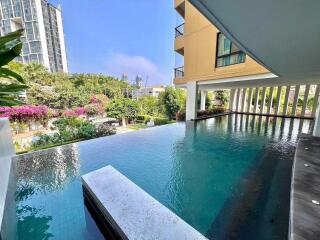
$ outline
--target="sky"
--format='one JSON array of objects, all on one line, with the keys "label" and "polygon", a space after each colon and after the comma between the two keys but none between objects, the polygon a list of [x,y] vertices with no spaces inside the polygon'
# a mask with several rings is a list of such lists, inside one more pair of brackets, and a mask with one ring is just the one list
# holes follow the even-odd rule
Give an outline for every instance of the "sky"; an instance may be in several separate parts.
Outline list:
[{"label": "sky", "polygon": [[173,7],[173,0],[48,0],[55,5],[59,2],[62,7],[65,37],[69,70],[72,73],[101,73],[120,78],[123,73],[127,73],[130,81],[134,80],[137,74],[141,74],[144,80],[148,79],[147,85],[169,85],[172,81],[175,58],[174,49],[174,29],[177,19],[176,13]]}]

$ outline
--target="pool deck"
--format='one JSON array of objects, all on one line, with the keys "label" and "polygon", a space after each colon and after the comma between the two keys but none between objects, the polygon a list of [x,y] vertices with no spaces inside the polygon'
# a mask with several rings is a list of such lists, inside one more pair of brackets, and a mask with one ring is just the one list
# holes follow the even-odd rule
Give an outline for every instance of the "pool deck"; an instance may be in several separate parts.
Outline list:
[{"label": "pool deck", "polygon": [[163,205],[156,200],[143,190],[111,166],[106,167],[82,176],[85,198],[98,215],[96,221],[104,221],[99,225],[103,227],[102,232],[105,230],[112,236],[116,239],[157,239],[162,240],[167,239],[186,240],[207,239],[196,230]]},{"label": "pool deck", "polygon": [[316,240],[320,239],[320,160],[320,138],[310,136],[312,135],[303,134],[300,138],[297,148],[294,161],[291,189],[290,219],[289,240]]}]

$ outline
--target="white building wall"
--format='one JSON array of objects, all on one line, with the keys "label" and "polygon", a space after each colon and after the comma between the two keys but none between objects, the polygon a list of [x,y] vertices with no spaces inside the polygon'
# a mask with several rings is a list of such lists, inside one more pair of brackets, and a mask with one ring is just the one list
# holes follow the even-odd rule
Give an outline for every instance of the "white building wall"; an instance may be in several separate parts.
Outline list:
[{"label": "white building wall", "polygon": [[37,13],[38,24],[40,40],[41,40],[41,44],[43,56],[44,66],[45,66],[49,69],[50,69],[50,65],[48,52],[48,48],[47,44],[45,27],[44,22],[41,0],[34,0],[35,2],[36,9]]},{"label": "white building wall", "polygon": [[65,44],[64,34],[63,23],[61,11],[61,7],[59,5],[58,8],[56,11],[57,18],[58,30],[60,43],[61,53],[63,69],[63,72],[67,73],[68,72],[67,57],[66,49]]}]

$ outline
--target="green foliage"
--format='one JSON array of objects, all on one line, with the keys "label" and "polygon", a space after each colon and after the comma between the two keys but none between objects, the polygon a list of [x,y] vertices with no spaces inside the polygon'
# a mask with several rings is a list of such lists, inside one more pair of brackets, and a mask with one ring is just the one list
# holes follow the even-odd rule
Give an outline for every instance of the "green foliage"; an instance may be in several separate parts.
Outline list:
[{"label": "green foliage", "polygon": [[214,91],[215,99],[220,101],[223,104],[221,105],[225,105],[228,101],[228,98],[227,91],[223,90],[217,90],[219,91]]},{"label": "green foliage", "polygon": [[210,108],[212,106],[213,94],[212,92],[207,92],[206,97],[206,101],[205,105],[206,109]]},{"label": "green foliage", "polygon": [[93,138],[106,136],[116,134],[116,128],[114,127],[103,124],[101,124],[97,127],[90,123],[80,118],[72,117],[68,117],[66,118],[62,118],[54,122],[54,126],[58,129],[58,133],[52,135],[42,134],[37,135],[38,139],[33,143],[33,148],[36,148],[50,145],[61,144],[72,141],[86,139],[93,139]]},{"label": "green foliage", "polygon": [[157,117],[153,119],[154,123],[156,126],[163,125],[167,124],[171,122],[168,118],[159,118]]},{"label": "green foliage", "polygon": [[162,107],[158,98],[153,96],[143,96],[138,99],[139,111],[139,113],[142,115],[148,115],[158,117],[163,115],[163,107]]},{"label": "green foliage", "polygon": [[25,85],[25,81],[22,76],[8,68],[8,64],[15,58],[20,55],[22,47],[22,43],[20,39],[22,34],[23,30],[19,30],[14,32],[0,38],[0,106],[11,106],[18,105],[23,103],[19,98],[19,94],[28,87]]},{"label": "green foliage", "polygon": [[141,122],[146,124],[148,122],[152,119],[152,117],[148,115],[138,115],[136,118],[137,122]]},{"label": "green foliage", "polygon": [[70,75],[63,73],[51,73],[43,66],[36,63],[32,63],[20,65],[16,63],[9,66],[11,70],[16,69],[20,71],[30,86],[27,92],[28,96],[28,103],[36,105],[46,105],[51,108],[60,109],[83,107],[90,103],[91,96],[98,96],[105,105],[107,99],[103,99],[99,96],[106,95],[110,98],[122,98],[124,90],[128,88],[129,92],[131,88],[126,82],[120,81],[115,78],[98,74],[74,74]]},{"label": "green foliage", "polygon": [[128,98],[117,98],[108,103],[106,110],[108,117],[112,117],[120,120],[120,119],[124,118],[126,119],[135,118],[137,115],[139,110],[138,105],[136,101]]},{"label": "green foliage", "polygon": [[166,116],[170,119],[174,119],[176,115],[177,112],[182,109],[185,108],[185,93],[183,90],[179,89],[175,89],[172,87],[168,87],[160,96],[160,100],[161,104],[163,104],[165,110]]},{"label": "green foliage", "polygon": [[225,108],[219,107],[215,107],[210,109],[199,111],[198,110],[197,116],[200,117],[209,116],[217,114],[220,114],[225,112]]},{"label": "green foliage", "polygon": [[79,138],[90,139],[97,137],[97,131],[94,125],[87,123],[89,124],[85,124],[81,126],[78,130],[78,134],[77,135]]},{"label": "green foliage", "polygon": [[97,137],[102,137],[111,135],[116,134],[116,127],[112,126],[110,126],[107,124],[100,124],[97,128],[97,134],[96,132]]}]

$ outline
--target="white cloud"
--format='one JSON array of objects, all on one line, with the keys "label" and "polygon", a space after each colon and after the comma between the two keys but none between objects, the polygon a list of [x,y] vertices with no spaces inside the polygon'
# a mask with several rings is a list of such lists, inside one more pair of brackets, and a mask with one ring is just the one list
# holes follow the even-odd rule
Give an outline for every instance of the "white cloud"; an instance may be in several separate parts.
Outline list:
[{"label": "white cloud", "polygon": [[108,74],[116,76],[120,78],[123,73],[127,73],[130,81],[133,81],[138,74],[142,75],[142,76],[145,81],[148,76],[148,85],[163,84],[169,84],[171,81],[171,73],[165,73],[160,70],[153,62],[146,58],[142,56],[130,56],[125,54],[119,53],[112,53],[108,55],[106,63],[106,70]]}]

